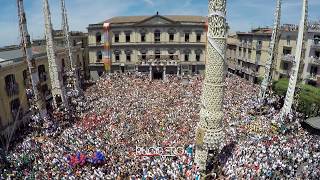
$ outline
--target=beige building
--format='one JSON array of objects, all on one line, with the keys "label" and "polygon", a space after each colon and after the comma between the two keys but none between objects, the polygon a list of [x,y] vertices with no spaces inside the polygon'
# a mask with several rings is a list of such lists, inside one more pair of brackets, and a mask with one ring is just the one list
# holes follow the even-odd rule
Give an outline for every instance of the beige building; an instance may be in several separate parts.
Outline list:
[{"label": "beige building", "polygon": [[268,49],[270,42],[272,30],[268,28],[260,28],[252,30],[251,32],[238,32],[234,35],[229,36],[227,40],[228,45],[227,46],[227,55],[226,53],[228,67],[228,71],[237,74],[242,77],[250,81],[257,83],[260,80],[258,79],[263,77],[265,70],[265,65],[268,58],[269,57],[268,53]]},{"label": "beige building", "polygon": [[[3,90],[0,90],[0,133],[5,133],[8,127],[14,123],[15,119],[18,119],[18,125],[30,114],[29,109],[29,104],[27,96],[27,89],[31,88],[30,76],[25,58],[21,50],[18,46],[11,46],[13,47],[1,48],[0,51],[0,88]],[[49,75],[48,62],[46,54],[45,40],[35,40],[32,45],[32,49],[40,81],[39,88],[48,108],[51,106],[52,97],[50,91],[51,88]],[[77,36],[72,48],[76,62],[79,68],[79,72],[84,76],[86,54],[85,49],[80,42]],[[55,36],[56,50],[56,57],[59,71],[63,77],[65,75],[64,68],[65,60],[68,60],[66,50],[59,45],[60,36]],[[82,40],[86,41],[87,37],[82,35]]]},{"label": "beige building", "polygon": [[[306,34],[304,45],[302,53],[302,62],[300,69],[300,79],[305,83],[315,86],[320,86],[320,41],[320,25],[318,24],[311,23]],[[276,80],[280,78],[287,78],[290,76],[291,70],[295,56],[296,47],[298,32],[298,26],[292,25],[287,24],[282,27],[281,38],[279,42],[278,51],[278,58],[276,62],[276,65],[274,73],[274,79]]]},{"label": "beige building", "polygon": [[[268,53],[271,37],[272,30],[267,28],[258,28],[260,29],[255,29],[248,33],[242,33],[238,32],[234,35],[229,35],[227,42],[227,62],[229,71],[249,80],[257,83],[261,77],[262,78],[265,72],[264,70],[266,62],[269,57]],[[300,79],[305,83],[316,86],[320,86],[320,24],[316,23],[311,23],[306,34],[304,46],[302,50],[302,65],[300,68]],[[281,28],[280,38],[276,50],[275,59],[271,71],[273,80],[277,80],[283,78],[289,78],[290,76],[291,70],[295,56],[298,32],[298,26],[289,24],[284,24]]]},{"label": "beige building", "polygon": [[[205,55],[206,31],[205,32],[206,17],[196,16],[162,16],[158,14],[152,16],[142,16],[114,17],[105,21],[110,24],[110,37],[112,66],[110,71],[123,73],[129,71],[137,71],[151,74],[155,78],[162,78],[162,74],[174,74],[181,73],[185,74],[200,73],[204,71]],[[89,66],[91,78],[95,80],[104,72],[103,62],[104,41],[103,22],[96,24],[90,24],[88,28],[89,58]]]}]

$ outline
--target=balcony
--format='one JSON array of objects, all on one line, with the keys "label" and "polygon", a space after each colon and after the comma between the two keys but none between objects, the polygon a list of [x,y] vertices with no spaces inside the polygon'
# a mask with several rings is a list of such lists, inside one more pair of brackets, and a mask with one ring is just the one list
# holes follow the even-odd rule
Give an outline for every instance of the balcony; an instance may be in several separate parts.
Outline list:
[{"label": "balcony", "polygon": [[257,44],[256,46],[256,50],[262,50],[262,44]]},{"label": "balcony", "polygon": [[310,63],[316,65],[320,65],[320,58],[318,57],[311,56],[310,59]]},{"label": "balcony", "polygon": [[14,96],[19,94],[19,87],[18,83],[14,82],[12,83],[10,83],[5,86],[5,88],[6,92],[9,97]]},{"label": "balcony", "polygon": [[[179,56],[177,55],[138,55],[138,60],[139,60],[138,64],[144,65],[155,64],[167,64],[175,65],[177,64],[179,60]],[[161,58],[156,58],[156,56],[160,57]]]},{"label": "balcony", "polygon": [[239,45],[240,47],[247,48],[252,48],[252,43],[244,42],[240,42]]},{"label": "balcony", "polygon": [[318,39],[314,39],[312,44],[311,45],[312,48],[320,48],[320,40]]},{"label": "balcony", "polygon": [[307,79],[310,80],[314,81],[318,81],[319,78],[320,80],[320,75],[315,74],[311,74],[307,76]]},{"label": "balcony", "polygon": [[290,54],[285,54],[287,55],[282,55],[281,60],[284,61],[289,62],[293,62],[295,58],[295,56]]}]

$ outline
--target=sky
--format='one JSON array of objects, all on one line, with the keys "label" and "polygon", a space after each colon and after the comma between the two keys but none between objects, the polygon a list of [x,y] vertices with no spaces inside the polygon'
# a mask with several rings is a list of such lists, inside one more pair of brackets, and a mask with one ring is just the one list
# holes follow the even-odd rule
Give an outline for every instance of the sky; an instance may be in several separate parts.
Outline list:
[{"label": "sky", "polygon": [[[115,16],[146,15],[154,15],[158,10],[160,15],[197,15],[206,16],[208,13],[208,0],[65,0],[68,14],[70,30],[87,31],[88,24],[98,23]],[[273,22],[276,0],[227,0],[227,19],[232,31],[248,31],[254,27],[263,26],[272,26]],[[16,0],[0,0],[0,47],[19,43],[18,20],[17,13]],[[44,20],[42,12],[42,0],[24,0],[25,9],[27,18],[29,33],[32,39],[44,38]],[[282,18],[281,23],[299,24],[301,13],[302,0],[283,0]],[[60,0],[49,0],[52,17],[52,22],[55,29],[61,29]],[[309,20],[320,20],[320,0],[309,0]]]}]

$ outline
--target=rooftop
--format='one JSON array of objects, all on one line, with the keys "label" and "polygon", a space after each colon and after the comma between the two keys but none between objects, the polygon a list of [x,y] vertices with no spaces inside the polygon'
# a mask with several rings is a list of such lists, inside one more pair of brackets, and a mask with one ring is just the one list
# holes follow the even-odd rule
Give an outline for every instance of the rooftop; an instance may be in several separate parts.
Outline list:
[{"label": "rooftop", "polygon": [[96,25],[101,25],[104,23],[119,24],[128,24],[130,25],[138,23],[145,21],[154,17],[159,17],[169,21],[181,23],[204,23],[207,21],[207,17],[201,16],[181,15],[163,15],[155,14],[157,15],[147,16],[119,16],[113,17],[102,22],[100,22],[96,24],[90,24],[89,27],[93,27]]}]

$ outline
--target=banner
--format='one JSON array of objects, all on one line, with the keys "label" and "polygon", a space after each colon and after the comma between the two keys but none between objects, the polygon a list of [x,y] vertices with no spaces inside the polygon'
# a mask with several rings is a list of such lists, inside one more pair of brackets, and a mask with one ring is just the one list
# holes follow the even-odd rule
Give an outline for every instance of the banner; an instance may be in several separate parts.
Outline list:
[{"label": "banner", "polygon": [[112,66],[111,59],[111,52],[110,48],[111,44],[109,32],[110,30],[110,23],[104,23],[103,27],[104,29],[104,46],[103,59],[105,70],[106,72],[110,72],[111,70],[111,64]]}]

